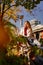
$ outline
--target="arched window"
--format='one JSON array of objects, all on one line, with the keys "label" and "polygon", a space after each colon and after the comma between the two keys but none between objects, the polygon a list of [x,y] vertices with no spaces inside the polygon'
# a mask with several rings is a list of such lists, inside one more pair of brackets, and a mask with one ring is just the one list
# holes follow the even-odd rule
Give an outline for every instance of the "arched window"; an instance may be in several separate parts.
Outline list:
[{"label": "arched window", "polygon": [[39,38],[39,33],[37,31],[36,36],[37,41]]}]

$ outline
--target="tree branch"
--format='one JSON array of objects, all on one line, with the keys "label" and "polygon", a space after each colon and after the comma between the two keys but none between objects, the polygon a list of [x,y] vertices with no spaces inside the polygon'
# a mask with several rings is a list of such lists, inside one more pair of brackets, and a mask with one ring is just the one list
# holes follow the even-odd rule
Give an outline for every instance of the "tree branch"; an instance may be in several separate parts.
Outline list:
[{"label": "tree branch", "polygon": [[9,7],[4,11],[4,13],[9,9],[14,6],[15,6],[17,5],[13,5]]},{"label": "tree branch", "polygon": [[[5,5],[5,3],[3,3],[2,12],[2,19],[3,17]],[[6,0],[4,0],[4,1],[5,1]]]}]

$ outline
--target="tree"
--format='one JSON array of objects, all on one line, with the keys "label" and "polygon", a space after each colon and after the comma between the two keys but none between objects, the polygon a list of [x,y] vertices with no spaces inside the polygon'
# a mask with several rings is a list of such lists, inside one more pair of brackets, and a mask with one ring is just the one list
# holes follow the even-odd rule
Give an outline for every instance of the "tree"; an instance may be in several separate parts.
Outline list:
[{"label": "tree", "polygon": [[29,9],[29,10],[34,8],[34,6],[35,8],[37,4],[39,4],[41,0],[17,0],[15,1],[16,5],[17,6],[22,5],[23,6],[27,9]]},{"label": "tree", "polygon": [[[5,47],[6,46],[9,41],[10,43],[10,39],[9,36],[7,32],[7,29],[4,28],[4,24],[3,20],[5,13],[4,15],[5,11],[8,15],[8,16],[13,13],[13,11],[10,10],[10,13],[9,10],[12,6],[18,6],[21,5],[30,10],[31,9],[33,9],[36,5],[36,4],[40,3],[41,0],[0,0],[0,47],[3,47],[1,46]],[[11,15],[11,16],[14,20],[18,17],[16,15],[14,19],[14,15]],[[12,5],[13,1],[15,3]],[[6,8],[7,8],[7,9],[6,10]],[[11,13],[11,12],[12,12],[12,13]]]},{"label": "tree", "polygon": [[[1,2],[0,6],[3,5],[2,9],[2,13],[0,10],[0,48],[4,48],[10,40],[9,36],[6,29],[4,27],[3,16],[4,12],[5,2],[4,1],[6,0],[1,0]],[[2,2],[3,2],[3,3],[2,4]]]},{"label": "tree", "polygon": [[3,27],[5,26],[4,23],[3,19],[6,19],[7,16],[7,19],[12,18],[15,20],[17,20],[17,16],[16,13],[18,9],[17,10],[15,6],[14,9],[16,9],[14,13],[14,10],[13,10],[9,8],[15,5],[10,6],[10,5],[12,1],[10,0],[1,0],[0,3],[0,48],[6,47],[7,43],[11,42],[10,41],[10,38],[6,28]]}]

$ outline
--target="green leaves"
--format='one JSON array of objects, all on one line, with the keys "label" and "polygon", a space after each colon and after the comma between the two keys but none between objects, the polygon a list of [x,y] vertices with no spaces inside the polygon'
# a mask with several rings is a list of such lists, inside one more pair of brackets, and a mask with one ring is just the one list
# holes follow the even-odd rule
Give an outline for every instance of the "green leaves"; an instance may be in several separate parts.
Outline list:
[{"label": "green leaves", "polygon": [[43,43],[43,39],[41,37],[40,42],[42,45]]},{"label": "green leaves", "polygon": [[2,3],[6,4],[4,5],[9,5],[11,2],[11,0],[2,0]]},{"label": "green leaves", "polygon": [[26,64],[28,61],[27,57],[23,56],[9,56],[7,59],[7,61],[8,65],[26,65]]},{"label": "green leaves", "polygon": [[[3,18],[3,13],[7,11],[7,8],[4,12],[5,6],[6,5],[8,6],[8,10],[11,6],[11,4],[12,2],[14,6],[18,6],[20,5],[25,7],[26,9],[30,10],[37,6],[37,4],[39,4],[41,0],[2,0],[1,4],[2,3],[3,3],[2,8],[2,16]],[[16,5],[14,5],[14,4],[15,4]]]},{"label": "green leaves", "polygon": [[27,9],[33,9],[35,7],[37,6],[35,5],[40,3],[40,0],[35,0],[37,1],[33,0],[16,0],[16,4],[17,6],[21,5],[25,7]]},{"label": "green leaves", "polygon": [[[23,6],[27,9],[30,9],[28,10],[35,8],[33,7],[37,7],[35,6],[40,3],[41,0],[15,0],[14,2],[16,7],[17,6],[22,5]],[[2,2],[4,5],[4,9],[6,4],[10,9],[10,5],[12,2],[12,0],[2,0],[1,4]]]}]

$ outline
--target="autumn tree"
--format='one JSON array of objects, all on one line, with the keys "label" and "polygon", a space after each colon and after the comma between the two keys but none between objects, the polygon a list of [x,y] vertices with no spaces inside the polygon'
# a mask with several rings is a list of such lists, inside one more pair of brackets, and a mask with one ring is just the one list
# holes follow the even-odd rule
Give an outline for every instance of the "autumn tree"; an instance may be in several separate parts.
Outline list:
[{"label": "autumn tree", "polygon": [[[41,0],[0,0],[0,49],[2,47],[6,47],[7,43],[11,42],[10,41],[9,35],[8,34],[7,29],[4,28],[4,24],[3,20],[4,16],[8,16],[6,15],[7,13],[10,19],[11,17],[15,20],[17,20],[18,17],[15,15],[15,18],[14,15],[15,13],[14,12],[15,8],[14,10],[10,9],[10,8],[14,6],[14,7],[17,6],[21,5],[25,7],[25,8],[30,10],[34,8],[34,6],[35,8],[37,4],[40,3]],[[10,14],[14,13],[13,15]],[[12,4],[13,4],[13,5],[12,6]]]},{"label": "autumn tree", "polygon": [[8,36],[7,29],[4,28],[4,25],[3,18],[5,6],[7,4],[9,6],[10,6],[9,2],[10,4],[10,0],[0,0],[0,48],[2,48],[6,47],[7,43],[11,42],[10,41],[9,34]]}]

